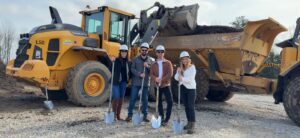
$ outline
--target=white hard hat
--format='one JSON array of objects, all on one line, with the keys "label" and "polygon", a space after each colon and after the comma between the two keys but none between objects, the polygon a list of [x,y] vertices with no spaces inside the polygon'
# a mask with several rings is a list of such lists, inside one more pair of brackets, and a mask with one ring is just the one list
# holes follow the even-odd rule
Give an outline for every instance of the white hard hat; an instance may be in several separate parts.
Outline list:
[{"label": "white hard hat", "polygon": [[149,44],[145,42],[143,43],[142,43],[140,47],[142,48],[145,47],[143,48],[148,48],[149,50]]},{"label": "white hard hat", "polygon": [[121,45],[119,49],[120,51],[122,50],[126,51],[124,50],[128,51],[128,46],[126,45]]},{"label": "white hard hat", "polygon": [[180,58],[186,57],[190,57],[189,53],[186,51],[182,51],[180,54]]},{"label": "white hard hat", "polygon": [[156,47],[156,51],[165,51],[165,49],[163,45],[159,45]]}]

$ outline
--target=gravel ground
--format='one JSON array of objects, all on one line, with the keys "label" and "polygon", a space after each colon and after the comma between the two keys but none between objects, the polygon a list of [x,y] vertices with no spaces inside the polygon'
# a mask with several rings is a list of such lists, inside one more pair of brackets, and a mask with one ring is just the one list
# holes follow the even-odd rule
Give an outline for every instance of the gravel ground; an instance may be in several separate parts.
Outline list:
[{"label": "gravel ground", "polygon": [[[157,129],[152,129],[150,123],[141,125],[140,127],[135,127],[132,123],[118,122],[112,125],[105,125],[103,121],[103,115],[107,108],[107,103],[101,107],[86,108],[84,107],[77,107],[70,103],[65,101],[54,101],[55,109],[49,112],[43,109],[43,104],[44,98],[36,96],[32,94],[22,94],[17,91],[11,91],[0,89],[0,137],[124,137],[147,137],[151,138],[156,137],[226,137],[230,138],[241,137],[291,137],[298,138],[300,135],[300,127],[297,127],[287,116],[282,105],[274,105],[273,100],[271,96],[263,96],[236,94],[232,99],[225,103],[205,102],[197,106],[196,113],[197,118],[196,131],[195,135],[189,135],[185,134],[178,136],[172,133],[171,125]],[[123,109],[122,118],[126,117],[128,103],[127,100]],[[154,103],[150,103],[150,112],[154,114]],[[185,122],[184,110],[180,110],[183,121]],[[34,91],[34,89],[26,86],[24,91]]]}]

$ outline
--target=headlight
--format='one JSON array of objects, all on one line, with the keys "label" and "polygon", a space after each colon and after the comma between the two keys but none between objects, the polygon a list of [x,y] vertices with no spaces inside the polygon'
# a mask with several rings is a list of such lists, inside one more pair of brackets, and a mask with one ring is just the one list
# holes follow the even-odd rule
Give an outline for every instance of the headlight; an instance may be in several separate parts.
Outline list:
[{"label": "headlight", "polygon": [[41,55],[41,50],[36,50],[35,55],[36,60],[37,59],[41,59],[42,58]]},{"label": "headlight", "polygon": [[38,46],[35,46],[34,48],[33,59],[40,59],[40,61],[43,57],[42,53],[42,49]]}]

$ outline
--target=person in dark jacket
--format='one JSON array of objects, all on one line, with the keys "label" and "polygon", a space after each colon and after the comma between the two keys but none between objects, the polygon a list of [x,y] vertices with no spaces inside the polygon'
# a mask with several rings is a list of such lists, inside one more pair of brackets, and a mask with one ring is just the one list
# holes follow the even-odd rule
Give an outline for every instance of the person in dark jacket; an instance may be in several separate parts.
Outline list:
[{"label": "person in dark jacket", "polygon": [[[136,57],[132,60],[131,68],[132,78],[131,92],[128,110],[128,116],[126,119],[127,123],[128,122],[132,121],[133,111],[136,101],[138,97],[139,90],[142,89],[142,95],[141,93],[142,99],[142,105],[143,121],[146,122],[150,122],[147,118],[148,112],[148,97],[149,93],[148,89],[150,83],[149,82],[150,66],[152,62],[151,58],[152,57],[148,56],[149,44],[147,43],[142,43],[140,47],[140,50],[141,54]],[[143,86],[142,88],[142,80],[144,80]]]},{"label": "person in dark jacket", "polygon": [[112,90],[113,88],[112,99],[112,107],[113,111],[115,114],[115,119],[118,120],[124,120],[120,117],[123,101],[123,97],[124,97],[128,81],[130,77],[130,63],[128,59],[128,49],[127,45],[122,45],[121,44],[120,49],[119,57],[115,59],[114,58],[110,59],[113,61],[111,62],[115,62],[114,72],[113,85]]}]

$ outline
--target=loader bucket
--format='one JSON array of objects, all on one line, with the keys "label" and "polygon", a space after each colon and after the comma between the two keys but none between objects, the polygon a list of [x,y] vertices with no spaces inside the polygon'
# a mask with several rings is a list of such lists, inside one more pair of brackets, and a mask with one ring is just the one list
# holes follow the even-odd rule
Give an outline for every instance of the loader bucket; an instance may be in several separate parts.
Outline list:
[{"label": "loader bucket", "polygon": [[197,14],[199,7],[198,3],[193,5],[185,6],[178,7],[165,9],[168,10],[171,14],[172,16],[169,17],[168,22],[168,23],[164,29],[160,31],[160,36],[171,36],[182,35],[187,34],[194,30],[197,26]]}]

